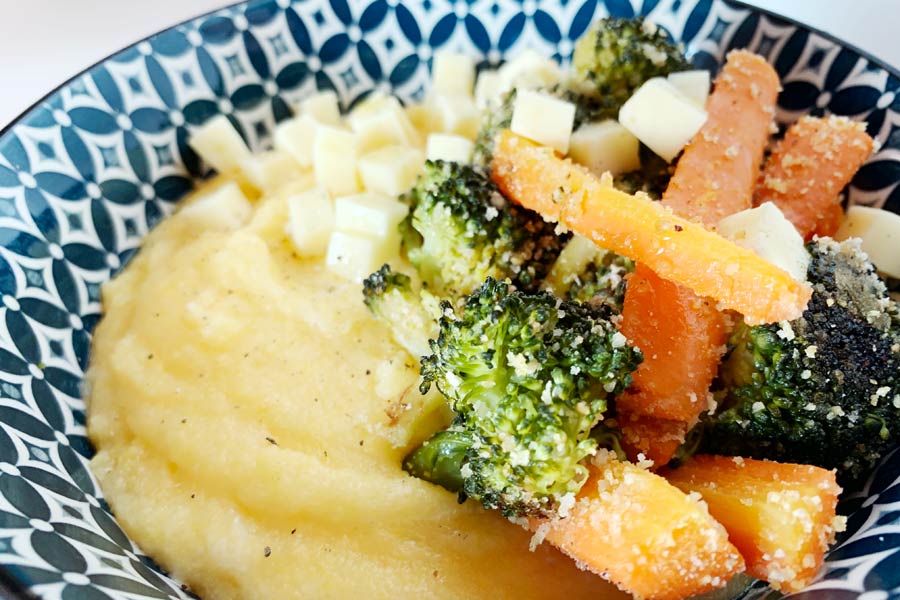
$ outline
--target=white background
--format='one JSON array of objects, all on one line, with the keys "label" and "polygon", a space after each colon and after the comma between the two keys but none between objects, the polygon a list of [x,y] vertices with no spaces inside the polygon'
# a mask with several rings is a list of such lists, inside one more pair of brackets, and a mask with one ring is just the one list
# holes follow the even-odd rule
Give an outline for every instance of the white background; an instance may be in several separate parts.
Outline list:
[{"label": "white background", "polygon": [[[230,0],[0,0],[0,127],[4,126],[58,85],[108,55],[146,36],[179,22],[229,4]],[[771,10],[830,33],[894,65],[900,66],[900,44],[896,31],[900,21],[900,0],[749,0],[748,3]]]}]

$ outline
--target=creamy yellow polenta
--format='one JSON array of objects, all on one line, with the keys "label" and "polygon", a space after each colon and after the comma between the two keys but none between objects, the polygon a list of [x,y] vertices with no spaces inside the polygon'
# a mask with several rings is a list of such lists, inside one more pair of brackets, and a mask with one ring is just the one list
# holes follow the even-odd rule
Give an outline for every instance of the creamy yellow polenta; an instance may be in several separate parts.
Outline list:
[{"label": "creamy yellow polenta", "polygon": [[98,450],[92,466],[108,500],[124,528],[143,549],[205,598],[595,598],[618,594],[598,578],[578,570],[571,561],[545,545],[529,552],[529,533],[470,502],[460,506],[452,493],[409,476],[401,469],[405,421],[391,418],[405,390],[416,381],[416,368],[362,305],[359,285],[338,280],[320,261],[299,261],[284,236],[285,199],[276,195],[257,206],[249,223],[237,230],[216,230],[190,214],[177,214],[151,233],[137,258],[103,290],[105,316],[96,332],[89,374],[89,432]]}]

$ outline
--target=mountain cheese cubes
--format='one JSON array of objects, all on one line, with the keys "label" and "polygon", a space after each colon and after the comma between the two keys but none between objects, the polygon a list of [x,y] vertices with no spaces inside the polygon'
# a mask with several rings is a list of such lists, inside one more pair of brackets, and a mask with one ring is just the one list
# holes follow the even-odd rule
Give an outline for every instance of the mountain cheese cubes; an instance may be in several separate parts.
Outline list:
[{"label": "mountain cheese cubes", "polygon": [[758,207],[738,212],[723,219],[717,224],[718,232],[738,245],[754,251],[758,255],[789,273],[796,280],[805,281],[810,259],[809,254],[805,248],[803,239],[791,222],[787,220],[779,208],[773,202],[766,202]]},{"label": "mountain cheese cubes", "polygon": [[462,136],[451,134],[433,133],[428,136],[426,143],[426,158],[429,160],[442,160],[463,163],[470,163],[474,147],[474,145],[472,141]]},{"label": "mountain cheese cubes", "polygon": [[191,133],[189,144],[205,162],[221,174],[237,174],[253,185],[259,187],[259,183],[255,176],[253,165],[254,159],[250,150],[239,133],[225,115],[218,115],[204,123]]},{"label": "mountain cheese cubes", "polygon": [[359,159],[358,166],[359,172],[364,188],[369,191],[378,192],[395,197],[407,191],[412,187],[424,164],[424,158],[422,152],[416,148],[396,145],[384,147],[364,155]]},{"label": "mountain cheese cubes", "polygon": [[861,238],[862,242],[861,247],[868,255],[877,270],[893,278],[900,278],[900,215],[881,209],[862,206],[850,206],[843,221],[834,239],[841,241],[851,237]]},{"label": "mountain cheese cubes", "polygon": [[406,205],[393,198],[373,192],[365,192],[358,194],[335,198],[335,229],[339,231],[368,235],[376,238],[394,240],[398,241],[398,226],[401,220],[406,216],[408,209]]},{"label": "mountain cheese cubes", "polygon": [[396,256],[396,250],[386,246],[382,240],[359,234],[337,231],[331,236],[325,260],[326,265],[331,271],[344,278],[352,281],[359,282]]},{"label": "mountain cheese cubes", "polygon": [[569,156],[577,162],[585,166],[598,175],[608,171],[614,175],[640,169],[639,140],[623,126],[613,119],[584,125],[571,134]]},{"label": "mountain cheese cubes", "polygon": [[434,56],[432,68],[432,90],[439,94],[455,94],[472,95],[475,79],[475,65],[471,57],[455,53],[439,52]]},{"label": "mountain cheese cubes", "polygon": [[299,106],[300,114],[312,117],[316,122],[327,125],[340,126],[341,122],[340,110],[337,96],[335,92],[330,90],[318,92],[300,102]]},{"label": "mountain cheese cubes", "polygon": [[619,122],[654,152],[670,163],[700,129],[707,117],[705,110],[679,91],[673,84],[663,78],[653,78],[645,82],[625,103],[619,111]]},{"label": "mountain cheese cubes", "polygon": [[328,126],[318,126],[313,146],[313,166],[317,183],[330,193],[334,195],[351,194],[360,190],[357,174],[357,158],[360,143],[357,135],[348,131]]},{"label": "mountain cheese cubes", "polygon": [[395,97],[377,95],[367,99],[354,109],[347,120],[353,132],[359,136],[359,152],[365,152],[389,145],[411,145],[416,146],[420,144],[419,136],[403,108]]},{"label": "mountain cheese cubes", "polygon": [[289,155],[302,167],[307,168],[313,165],[313,149],[317,131],[320,124],[311,115],[302,115],[282,122],[276,126],[273,137],[276,149]]},{"label": "mountain cheese cubes", "polygon": [[667,76],[668,81],[680,91],[685,96],[691,100],[701,108],[705,108],[706,103],[710,90],[711,79],[709,71],[705,70],[692,70],[672,73]]},{"label": "mountain cheese cubes", "polygon": [[527,90],[519,90],[516,96],[510,128],[514,133],[528,138],[536,142],[553,148],[564,155],[568,152],[575,114],[575,105],[542,92]]},{"label": "mountain cheese cubes", "polygon": [[239,228],[247,221],[252,212],[252,206],[236,183],[232,182],[227,182],[201,195],[181,209],[182,216],[188,216],[205,229],[212,230],[231,231]]},{"label": "mountain cheese cubes", "polygon": [[335,217],[333,203],[328,193],[320,187],[306,191],[288,195],[287,201],[289,213],[287,231],[298,254],[303,257],[315,257],[325,254],[334,226]]}]

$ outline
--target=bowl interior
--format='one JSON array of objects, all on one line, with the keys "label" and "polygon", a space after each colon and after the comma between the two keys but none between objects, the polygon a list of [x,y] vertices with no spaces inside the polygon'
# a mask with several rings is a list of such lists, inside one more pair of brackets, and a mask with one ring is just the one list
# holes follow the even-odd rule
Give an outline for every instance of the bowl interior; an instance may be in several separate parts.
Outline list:
[{"label": "bowl interior", "polygon": [[[729,49],[747,47],[769,58],[783,79],[777,118],[784,125],[805,114],[835,113],[865,120],[882,147],[853,180],[848,200],[900,212],[900,80],[895,72],[823,35],[737,4],[720,0],[660,0],[563,3],[503,0],[454,3],[438,0],[410,3],[381,0],[297,2],[266,0],[240,4],[174,27],[126,49],[71,80],[38,104],[0,136],[0,419],[0,562],[10,586],[49,598],[183,598],[191,595],[140,552],[117,525],[87,464],[93,450],[86,436],[82,378],[88,363],[91,332],[100,318],[100,288],[133,256],[143,237],[209,171],[187,144],[190,131],[215,114],[225,112],[253,148],[265,147],[274,124],[292,114],[291,105],[316,89],[335,89],[347,109],[374,90],[393,92],[406,101],[423,98],[431,59],[436,49],[461,51],[481,58],[481,65],[493,65],[529,47],[566,62],[575,41],[598,16],[646,14],[685,45],[697,66],[715,69]],[[898,585],[900,461],[888,459],[865,488],[847,495],[842,510],[851,516],[842,544],[832,551],[823,578],[811,588],[822,594],[891,589]]]}]

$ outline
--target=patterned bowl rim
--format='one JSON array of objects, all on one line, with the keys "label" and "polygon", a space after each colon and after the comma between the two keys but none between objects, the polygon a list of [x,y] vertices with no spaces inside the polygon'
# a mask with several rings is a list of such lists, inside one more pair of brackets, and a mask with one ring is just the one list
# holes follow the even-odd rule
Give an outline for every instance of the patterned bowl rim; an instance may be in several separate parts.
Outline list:
[{"label": "patterned bowl rim", "polygon": [[[262,0],[237,0],[180,20],[135,40],[112,51],[69,76],[22,110],[4,126],[0,128],[0,142],[43,104],[78,79],[84,76],[96,67],[104,64],[123,52],[168,31],[208,18],[218,13],[230,11],[240,6],[249,5]],[[850,42],[824,30],[777,13],[769,9],[756,6],[745,0],[724,0],[727,4],[732,4],[786,25],[817,35],[865,59],[895,78],[900,79],[900,64],[895,66]],[[9,571],[6,565],[0,563],[0,598],[9,598],[13,600],[42,600]],[[690,0],[697,4],[703,0]]]}]

